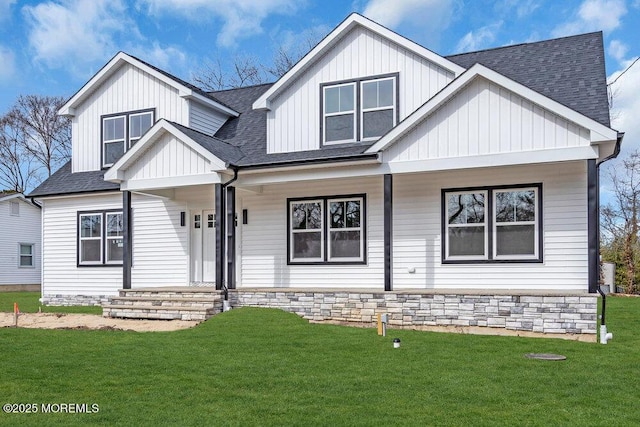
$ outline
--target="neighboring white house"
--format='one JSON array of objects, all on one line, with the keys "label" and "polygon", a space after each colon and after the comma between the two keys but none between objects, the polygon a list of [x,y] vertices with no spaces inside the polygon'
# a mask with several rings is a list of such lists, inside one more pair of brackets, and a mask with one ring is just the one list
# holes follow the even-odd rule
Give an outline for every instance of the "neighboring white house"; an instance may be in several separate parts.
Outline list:
[{"label": "neighboring white house", "polygon": [[20,193],[0,195],[0,223],[3,229],[0,235],[0,290],[40,290],[41,276],[41,210],[40,206],[28,200]]},{"label": "neighboring white house", "polygon": [[72,119],[73,159],[31,194],[43,202],[43,301],[48,302],[96,302],[117,294],[120,288],[207,285],[230,289],[232,304],[277,306],[317,320],[371,321],[376,313],[390,312],[393,325],[495,327],[531,332],[595,334],[598,275],[598,165],[618,153],[622,134],[610,128],[601,32],[443,57],[357,14],[352,14],[274,84],[207,93],[126,53],[118,53],[61,108],[60,113]]}]

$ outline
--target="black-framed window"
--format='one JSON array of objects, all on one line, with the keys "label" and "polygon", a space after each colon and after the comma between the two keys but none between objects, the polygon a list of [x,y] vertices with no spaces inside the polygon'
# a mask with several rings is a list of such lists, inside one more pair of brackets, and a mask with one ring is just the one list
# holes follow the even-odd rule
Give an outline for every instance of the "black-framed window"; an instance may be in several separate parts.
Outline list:
[{"label": "black-framed window", "polygon": [[366,198],[364,194],[358,195],[332,196],[292,199],[287,200],[288,212],[287,216],[288,230],[288,264],[357,264],[366,262]]},{"label": "black-framed window", "polygon": [[355,80],[327,83],[321,84],[321,140],[324,145],[338,144],[361,141],[373,140],[382,136],[396,125],[398,121],[398,73],[386,75],[369,77]]},{"label": "black-framed window", "polygon": [[542,184],[537,184],[468,188],[442,190],[442,259],[444,263],[503,262],[542,262]]},{"label": "black-framed window", "polygon": [[123,214],[121,210],[113,210],[78,212],[77,229],[77,265],[84,266],[122,265],[124,244],[123,233]]},{"label": "black-framed window", "polygon": [[110,167],[129,149],[130,149],[153,124],[155,120],[155,109],[143,110],[114,114],[101,117],[102,128],[102,151],[101,151],[103,167]]}]

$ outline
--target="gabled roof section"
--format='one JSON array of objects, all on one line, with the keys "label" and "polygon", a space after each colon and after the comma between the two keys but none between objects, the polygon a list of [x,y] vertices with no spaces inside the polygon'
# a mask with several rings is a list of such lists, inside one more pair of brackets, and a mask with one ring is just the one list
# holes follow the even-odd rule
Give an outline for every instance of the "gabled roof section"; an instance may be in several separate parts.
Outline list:
[{"label": "gabled roof section", "polygon": [[190,148],[209,161],[216,170],[223,170],[229,167],[232,162],[236,162],[243,156],[241,151],[236,147],[230,145],[219,139],[201,133],[173,122],[161,119],[152,126],[135,145],[120,158],[104,175],[104,179],[108,181],[120,181],[124,179],[124,172],[156,142],[160,137],[166,133],[170,133]]},{"label": "gabled roof section", "polygon": [[584,34],[490,49],[474,52],[446,56],[446,58],[467,69],[478,63],[546,96],[591,118],[606,126],[610,126],[609,112],[602,31]]},{"label": "gabled roof section", "polygon": [[266,92],[252,104],[254,109],[270,109],[270,101],[283,91],[286,87],[303,73],[319,58],[332,48],[355,27],[361,26],[394,43],[399,45],[432,62],[450,71],[457,76],[463,72],[464,68],[451,61],[384,27],[356,13],[352,13],[345,20],[320,42],[284,75]]},{"label": "gabled roof section", "polygon": [[176,89],[181,97],[206,105],[232,117],[238,117],[238,112],[224,104],[200,89],[176,77],[124,52],[119,52],[75,94],[60,108],[58,114],[65,116],[75,116],[75,108],[79,105],[88,97],[107,79],[117,70],[125,64],[129,64],[151,75]]},{"label": "gabled roof section", "polygon": [[13,194],[8,194],[0,195],[0,202],[11,201],[9,200],[17,199],[21,200],[26,203],[30,205],[37,206],[35,207],[41,208],[41,206],[35,203],[31,203],[22,193],[11,193]]},{"label": "gabled roof section", "polygon": [[564,105],[494,71],[480,64],[476,64],[453,81],[394,128],[386,134],[367,150],[368,154],[384,150],[400,139],[431,114],[451,99],[477,77],[482,77],[504,88],[513,92],[537,105],[554,113],[561,117],[587,129],[591,132],[590,143],[611,142],[617,141],[618,133],[606,126]]}]

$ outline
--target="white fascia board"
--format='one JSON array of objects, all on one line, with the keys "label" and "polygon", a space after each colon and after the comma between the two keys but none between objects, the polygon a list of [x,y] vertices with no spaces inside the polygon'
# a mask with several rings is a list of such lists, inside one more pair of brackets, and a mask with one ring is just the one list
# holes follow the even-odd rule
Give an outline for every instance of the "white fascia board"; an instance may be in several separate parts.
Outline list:
[{"label": "white fascia board", "polygon": [[442,105],[451,99],[476,77],[482,77],[497,85],[502,87],[538,105],[542,108],[550,111],[565,119],[591,131],[591,142],[594,144],[613,141],[617,140],[617,131],[609,128],[559,103],[480,64],[476,64],[450,83],[410,115],[402,122],[386,134],[365,152],[372,153],[381,151],[387,148],[420,123],[429,115],[434,112]]},{"label": "white fascia board", "polygon": [[125,178],[124,173],[128,167],[136,161],[139,156],[143,153],[165,132],[170,133],[210,162],[212,171],[220,171],[225,170],[229,167],[225,162],[207,150],[199,144],[195,142],[180,130],[164,119],[161,119],[154,124],[132,148],[125,153],[114,165],[105,172],[104,179],[111,182],[122,182]]},{"label": "white fascia board", "polygon": [[0,201],[4,202],[5,201],[11,200],[17,198],[21,199],[26,202],[28,202],[26,198],[23,194],[24,193],[15,193],[6,196],[0,197]]},{"label": "white fascia board", "polygon": [[217,184],[223,182],[218,173],[210,173],[212,174],[200,175],[189,175],[178,177],[167,177],[143,179],[128,181],[121,183],[121,191],[146,191],[158,189],[163,189],[208,184]]},{"label": "white fascia board", "polygon": [[239,113],[211,99],[209,99],[195,92],[190,88],[162,73],[137,59],[130,56],[124,52],[120,51],[104,66],[75,94],[59,109],[58,114],[64,116],[74,116],[76,107],[82,103],[88,96],[118,69],[125,64],[129,64],[151,75],[155,78],[176,89],[181,97],[191,98],[210,106],[222,112],[231,116],[237,117]]},{"label": "white fascia board", "polygon": [[381,166],[381,172],[395,174],[457,170],[492,167],[511,166],[584,160],[599,158],[599,151],[597,146],[588,146],[586,147],[578,147],[540,150],[512,153],[491,154],[463,157],[456,157],[409,161],[401,161],[386,163]]},{"label": "white fascia board", "polygon": [[328,35],[277,81],[260,97],[253,104],[252,109],[270,109],[270,101],[311,65],[315,60],[323,55],[335,45],[356,26],[361,26],[398,45],[436,64],[457,76],[464,72],[464,68],[385,27],[357,13],[352,13]]}]

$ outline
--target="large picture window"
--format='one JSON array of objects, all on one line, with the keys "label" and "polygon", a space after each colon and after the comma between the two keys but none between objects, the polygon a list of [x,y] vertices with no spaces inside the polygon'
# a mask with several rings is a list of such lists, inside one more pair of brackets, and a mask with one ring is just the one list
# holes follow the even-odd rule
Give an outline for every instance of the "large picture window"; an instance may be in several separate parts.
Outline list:
[{"label": "large picture window", "polygon": [[443,262],[542,262],[541,184],[523,186],[478,188],[474,189],[443,190]]},{"label": "large picture window", "polygon": [[345,196],[292,199],[288,200],[288,227],[289,231],[288,248],[288,257],[289,263],[363,263],[365,259],[365,228],[364,224],[365,212],[365,198],[363,194],[354,196]]},{"label": "large picture window", "polygon": [[382,76],[345,82],[322,84],[322,142],[327,145],[377,139],[383,135],[397,124],[397,86],[398,74],[388,76]]},{"label": "large picture window", "polygon": [[113,264],[122,265],[124,244],[123,235],[123,216],[121,211],[98,211],[96,212],[86,212],[78,213],[78,265],[104,265]]},{"label": "large picture window", "polygon": [[103,167],[110,167],[129,149],[138,141],[141,137],[154,123],[154,110],[143,110],[145,111],[130,112],[106,116],[102,116],[102,163]]}]

